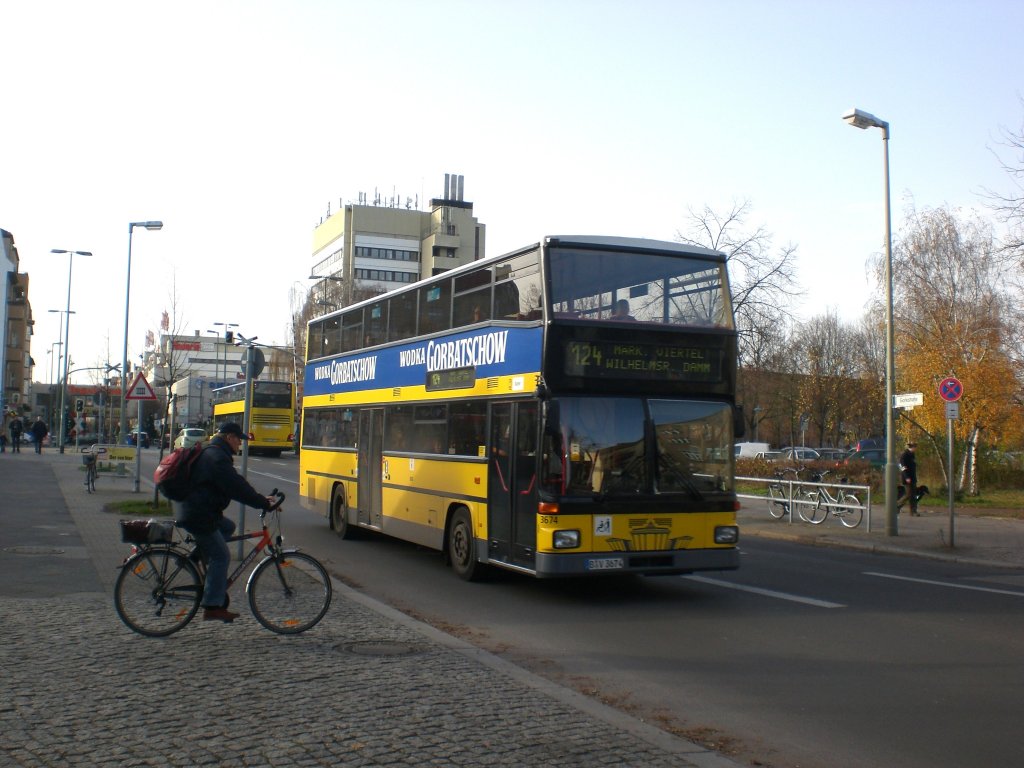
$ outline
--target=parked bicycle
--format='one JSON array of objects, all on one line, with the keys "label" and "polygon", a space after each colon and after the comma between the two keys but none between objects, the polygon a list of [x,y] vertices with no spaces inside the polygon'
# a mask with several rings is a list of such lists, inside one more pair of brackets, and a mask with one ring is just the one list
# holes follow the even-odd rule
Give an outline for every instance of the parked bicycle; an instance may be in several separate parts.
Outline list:
[{"label": "parked bicycle", "polygon": [[[197,613],[203,593],[206,571],[201,551],[192,537],[186,534],[183,542],[174,541],[176,526],[172,521],[135,520],[121,521],[123,541],[133,544],[133,551],[122,565],[114,589],[116,611],[123,622],[132,630],[148,637],[167,636],[184,628]],[[267,629],[280,634],[297,634],[312,628],[325,616],[332,599],[331,580],[322,564],[312,556],[294,549],[284,549],[280,523],[281,504],[286,496],[275,489],[272,493],[278,500],[272,509],[260,512],[261,530],[227,537],[227,542],[256,538],[255,545],[228,577],[228,591],[260,552],[266,551],[266,557],[252,571],[245,584],[249,607],[257,621]],[[266,519],[269,515],[273,519],[275,532],[271,533]]]},{"label": "parked bicycle", "polygon": [[768,511],[772,518],[779,520],[790,513],[790,494],[788,489],[794,487],[785,482],[787,474],[792,474],[792,481],[798,481],[804,468],[785,467],[774,471],[775,481],[768,484]]},{"label": "parked bicycle", "polygon": [[[846,491],[840,486],[835,496],[830,493],[826,485],[821,485],[813,489],[808,489],[808,497],[814,497],[815,504],[800,505],[798,511],[800,518],[806,522],[816,525],[821,524],[830,515],[838,518],[843,525],[848,528],[854,528],[860,525],[863,515],[863,508],[857,496],[851,492]],[[830,472],[826,470],[812,475],[812,482],[823,483],[825,478]],[[842,477],[840,483],[846,483],[848,478]]]}]

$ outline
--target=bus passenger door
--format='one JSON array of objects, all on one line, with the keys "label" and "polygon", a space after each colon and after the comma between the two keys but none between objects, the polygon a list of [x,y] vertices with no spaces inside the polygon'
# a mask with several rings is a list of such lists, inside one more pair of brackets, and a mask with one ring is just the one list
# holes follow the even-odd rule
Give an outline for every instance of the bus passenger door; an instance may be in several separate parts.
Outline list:
[{"label": "bus passenger door", "polygon": [[537,486],[536,465],[538,407],[536,402],[498,403],[492,406],[488,483],[488,511],[489,555],[496,560],[533,567],[536,543]]},{"label": "bus passenger door", "polygon": [[364,522],[378,530],[382,528],[382,477],[384,472],[382,459],[383,408],[363,408],[359,414],[358,473],[358,505],[360,522]]}]

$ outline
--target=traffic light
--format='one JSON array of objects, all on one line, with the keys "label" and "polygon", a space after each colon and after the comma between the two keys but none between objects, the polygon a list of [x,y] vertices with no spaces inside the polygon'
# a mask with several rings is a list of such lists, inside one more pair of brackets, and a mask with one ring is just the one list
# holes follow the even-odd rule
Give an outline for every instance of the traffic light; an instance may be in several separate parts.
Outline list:
[{"label": "traffic light", "polygon": [[84,400],[80,398],[75,400],[75,409],[76,413],[82,413],[84,410]]},{"label": "traffic light", "polygon": [[233,344],[233,331],[229,330],[226,330],[224,336],[225,342],[229,344]]}]

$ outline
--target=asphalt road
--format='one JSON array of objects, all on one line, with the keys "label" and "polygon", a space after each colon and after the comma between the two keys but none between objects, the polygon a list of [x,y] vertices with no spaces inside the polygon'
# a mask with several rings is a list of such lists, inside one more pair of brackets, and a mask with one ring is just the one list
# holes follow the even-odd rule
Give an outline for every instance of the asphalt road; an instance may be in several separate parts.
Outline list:
[{"label": "asphalt road", "polygon": [[[379,599],[532,670],[589,693],[689,738],[718,744],[724,752],[759,765],[839,768],[898,765],[902,768],[1024,764],[1024,747],[1016,734],[1024,666],[1024,576],[1018,572],[753,539],[744,542],[739,572],[689,577],[634,578],[587,581],[538,581],[502,572],[484,584],[464,584],[444,566],[439,553],[375,535],[344,542],[330,534],[325,521],[301,509],[295,501],[285,532],[290,541],[312,550],[339,577]],[[250,458],[251,479],[262,489],[275,485],[295,496],[295,458],[287,455],[278,460]]]}]

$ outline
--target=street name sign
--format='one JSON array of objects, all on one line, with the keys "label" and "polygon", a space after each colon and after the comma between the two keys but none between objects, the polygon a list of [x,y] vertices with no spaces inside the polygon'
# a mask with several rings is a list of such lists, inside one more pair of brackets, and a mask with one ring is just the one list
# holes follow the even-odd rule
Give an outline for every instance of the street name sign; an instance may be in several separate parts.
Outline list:
[{"label": "street name sign", "polygon": [[893,396],[894,404],[894,408],[901,409],[912,409],[913,407],[923,405],[923,393],[909,393],[905,394],[898,394]]}]

